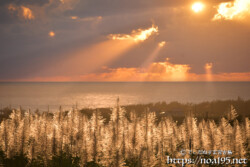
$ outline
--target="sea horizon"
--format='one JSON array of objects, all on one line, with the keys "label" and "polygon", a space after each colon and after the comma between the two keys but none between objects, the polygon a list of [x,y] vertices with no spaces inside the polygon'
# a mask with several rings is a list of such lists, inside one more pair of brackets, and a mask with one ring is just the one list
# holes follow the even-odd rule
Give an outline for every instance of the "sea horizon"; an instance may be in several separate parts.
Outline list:
[{"label": "sea horizon", "polygon": [[167,102],[167,103],[175,101],[182,103],[199,103],[207,101],[224,100],[234,100],[240,97],[241,99],[248,100],[250,99],[250,82],[0,82],[0,106],[7,106],[11,105],[16,107],[21,106],[25,108],[40,109],[46,109],[49,105],[53,109],[57,110],[59,106],[65,106],[66,108],[70,108],[77,103],[77,104],[83,108],[88,108],[113,107],[115,104],[118,97],[120,98],[121,105],[139,104],[143,104],[161,102]]}]

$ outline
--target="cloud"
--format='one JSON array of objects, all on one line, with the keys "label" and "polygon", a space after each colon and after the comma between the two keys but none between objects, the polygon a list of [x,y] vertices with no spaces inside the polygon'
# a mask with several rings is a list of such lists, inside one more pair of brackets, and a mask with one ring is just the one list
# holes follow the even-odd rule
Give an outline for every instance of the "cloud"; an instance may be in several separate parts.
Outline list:
[{"label": "cloud", "polygon": [[187,75],[190,68],[188,65],[184,64],[173,64],[167,61],[165,62],[157,62],[151,63],[151,65],[147,68],[117,68],[113,69],[109,68],[105,69],[108,71],[101,73],[97,74],[99,73],[94,74],[94,73],[81,76],[81,80],[86,81],[185,81]]},{"label": "cloud", "polygon": [[78,16],[71,16],[69,17],[73,20],[86,21],[99,21],[103,19],[103,17],[102,16],[88,17],[82,17],[82,18]]},{"label": "cloud", "polygon": [[212,74],[211,70],[212,68],[212,63],[205,63],[204,69],[210,71],[203,74],[191,73],[190,70],[191,69],[190,65],[184,64],[176,64],[170,63],[168,59],[164,62],[157,62],[151,63],[149,67],[147,68],[142,67],[132,68],[118,67],[120,68],[109,68],[105,66],[101,69],[104,71],[97,73],[91,73],[83,75],[74,75],[66,76],[62,75],[58,76],[49,76],[39,77],[23,78],[7,80],[0,80],[1,81],[25,81],[42,82],[57,81],[55,82],[74,81],[100,82],[119,82],[123,81],[128,82],[169,82],[176,81],[250,81],[250,72],[236,73],[222,73]]},{"label": "cloud", "polygon": [[21,6],[22,11],[23,15],[24,18],[28,20],[31,20],[35,18],[33,14],[32,10],[27,7],[23,6]]},{"label": "cloud", "polygon": [[27,20],[31,20],[35,19],[35,17],[32,10],[29,8],[25,6],[17,6],[13,4],[10,4],[8,7],[8,11],[9,9],[10,13],[19,15],[18,16],[18,17],[23,18]]},{"label": "cloud", "polygon": [[[108,71],[101,73],[93,73],[85,75],[79,76],[78,81],[103,81],[107,82],[112,81],[123,81],[128,82],[132,81],[147,82],[153,82],[158,81],[162,82],[167,81],[250,81],[250,72],[240,73],[219,73],[215,74],[209,73],[202,74],[190,73],[191,66],[184,64],[173,64],[167,61],[165,62],[156,62],[151,64],[149,68],[145,69],[146,68],[115,68],[113,69],[109,68],[105,69]],[[209,70],[210,72],[212,67],[209,64]]]},{"label": "cloud", "polygon": [[151,81],[158,80],[168,80],[173,81],[186,80],[186,77],[190,69],[190,66],[185,64],[173,64],[167,61],[165,62],[158,62],[152,63],[147,71],[148,74],[146,80],[153,80]]},{"label": "cloud", "polygon": [[162,47],[166,45],[166,42],[164,41],[160,42],[158,44],[159,47]]},{"label": "cloud", "polygon": [[217,20],[224,19],[229,20],[236,19],[234,18],[240,19],[244,18],[250,14],[250,0],[235,0],[232,2],[225,2],[221,3],[216,7],[217,9],[217,14],[215,15],[214,16],[213,20]]},{"label": "cloud", "polygon": [[[42,76],[54,76],[67,75],[68,69],[73,69],[72,75],[76,75],[85,74],[85,69],[95,66],[99,68],[98,63],[85,63],[90,59],[105,60],[111,60],[102,64],[107,65],[112,69],[118,69],[118,67],[134,67],[140,71],[142,62],[149,59],[148,64],[150,66],[152,62],[159,62],[168,57],[181,64],[189,64],[193,68],[188,72],[201,73],[204,71],[204,64],[209,61],[214,63],[213,73],[222,72],[245,72],[250,71],[250,67],[248,63],[249,53],[249,25],[243,25],[238,22],[209,22],[216,12],[216,9],[212,10],[212,6],[221,3],[221,0],[205,0],[206,10],[200,15],[195,15],[190,9],[191,1],[181,0],[172,1],[162,0],[140,0],[136,1],[130,0],[126,1],[116,0],[105,1],[95,0],[64,0],[64,4],[58,0],[50,0],[46,3],[42,3],[41,0],[3,0],[7,4],[14,4],[22,11],[21,6],[27,7],[31,10],[34,17],[33,21],[28,21],[16,11],[12,14],[7,9],[8,5],[5,5],[6,14],[1,15],[4,11],[0,7],[0,16],[6,21],[12,20],[10,24],[1,24],[0,29],[1,42],[0,57],[0,78],[18,78]],[[98,54],[79,54],[79,59],[62,70],[61,65],[57,69],[47,70],[49,63],[53,66],[65,58],[62,53],[79,48],[89,50],[88,47],[99,43],[106,39],[108,34],[121,35],[128,35],[131,40],[134,35],[131,31],[140,28],[144,30],[151,28],[152,22],[159,27],[160,35],[151,37],[143,43],[137,43],[133,41],[112,40],[112,47],[114,43],[132,42],[134,46],[123,51],[119,56],[115,56],[111,59],[113,53],[109,53],[112,48],[108,47],[104,50],[99,49]],[[167,41],[166,45],[157,52],[154,51],[160,41]],[[56,38],[50,39],[48,33],[52,30],[56,32]],[[69,54],[69,59],[73,59],[75,55]],[[96,21],[100,15],[102,21]],[[39,2],[33,5],[31,2]],[[206,74],[204,74],[204,80],[206,80]],[[183,5],[184,1],[189,4]],[[158,77],[155,72],[154,78]],[[75,16],[76,20],[70,17]],[[117,45],[117,50],[121,47]]]},{"label": "cloud", "polygon": [[65,12],[69,10],[73,10],[75,5],[80,1],[78,0],[65,0],[62,2],[59,0],[21,0],[23,1],[17,0],[5,0],[0,2],[0,23],[14,23],[12,22],[19,23],[16,21],[30,20],[35,19],[35,15],[36,16],[42,20],[43,19],[47,19],[47,20],[60,17],[65,17]]},{"label": "cloud", "polygon": [[200,74],[190,73],[188,79],[188,81],[224,81],[222,82],[227,81],[231,82],[234,81],[250,81],[250,72],[243,72],[241,73],[225,73],[211,74],[211,78],[208,78],[207,74]]},{"label": "cloud", "polygon": [[206,70],[211,70],[213,66],[213,63],[206,63],[204,67]]},{"label": "cloud", "polygon": [[186,3],[186,0],[176,0],[172,1],[164,0],[117,0],[110,0],[106,1],[100,0],[85,0],[79,2],[75,8],[76,9],[71,11],[73,15],[78,15],[99,16],[97,15],[108,16],[118,14],[122,14],[120,13],[126,14],[134,12],[142,12],[146,10],[150,10],[161,7],[165,7],[178,6],[183,5],[183,3]]},{"label": "cloud", "polygon": [[158,32],[158,27],[153,25],[151,26],[153,27],[146,29],[142,29],[134,30],[130,33],[132,34],[110,34],[108,37],[114,40],[128,40],[139,41],[143,41],[147,39],[152,35]]},{"label": "cloud", "polygon": [[[210,73],[208,79],[208,74],[198,74],[189,72],[191,68],[188,64],[173,64],[167,61],[165,62],[155,62],[151,64],[149,68],[113,68],[103,67],[104,72],[98,73],[92,73],[84,75],[59,76],[43,77],[39,77],[19,79],[15,79],[10,81],[27,81],[42,82],[55,81],[59,82],[66,81],[82,81],[93,82],[91,81],[98,82],[118,82],[122,81],[129,82],[153,82],[158,81],[162,82],[169,81],[250,81],[250,72],[242,73],[222,73],[214,74]],[[204,68],[211,70],[211,65],[206,64]],[[4,81],[6,80],[1,80]]]},{"label": "cloud", "polygon": [[51,0],[2,0],[4,1],[0,1],[0,6],[2,6],[10,4],[14,4],[19,6],[24,5],[29,5],[42,6],[49,3]]}]

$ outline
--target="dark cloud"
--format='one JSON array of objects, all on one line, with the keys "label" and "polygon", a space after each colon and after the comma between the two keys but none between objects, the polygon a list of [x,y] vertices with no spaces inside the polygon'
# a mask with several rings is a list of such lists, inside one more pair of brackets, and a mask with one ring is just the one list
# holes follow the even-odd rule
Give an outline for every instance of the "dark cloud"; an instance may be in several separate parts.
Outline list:
[{"label": "dark cloud", "polygon": [[[76,7],[72,10],[67,10],[66,12],[67,14],[83,16],[88,16],[109,15],[125,13],[143,11],[148,10],[152,10],[156,8],[169,7],[179,7],[183,6],[188,5],[194,2],[193,0],[86,0],[82,1],[79,1],[79,2]],[[205,3],[214,5],[218,4],[222,2],[233,1],[231,0],[206,0]]]},{"label": "dark cloud", "polygon": [[42,6],[50,2],[48,1],[50,0],[3,0],[1,1],[0,2],[0,6],[8,5],[9,4],[24,5],[33,5]]},{"label": "dark cloud", "polygon": [[84,1],[80,1],[76,7],[72,10],[67,11],[67,13],[74,15],[85,16],[111,15],[115,14],[133,12],[158,7],[169,6],[177,6],[182,5],[186,1],[184,0],[177,0],[173,1],[161,0],[114,0],[86,0]]},{"label": "dark cloud", "polygon": [[[41,6],[49,2],[47,1],[46,3],[46,0],[45,1],[39,0],[38,1],[26,0],[21,1],[19,0],[9,0],[7,1],[1,1],[0,4],[0,24],[4,24],[11,23],[11,24],[15,23],[19,23],[20,19],[20,16],[22,12],[21,6],[31,5],[32,6]],[[12,8],[12,10],[9,9],[10,5]]]},{"label": "dark cloud", "polygon": [[8,9],[5,7],[1,7],[0,5],[0,24],[3,23],[9,23],[10,21],[11,19],[12,21],[12,18],[10,14],[9,13]]}]

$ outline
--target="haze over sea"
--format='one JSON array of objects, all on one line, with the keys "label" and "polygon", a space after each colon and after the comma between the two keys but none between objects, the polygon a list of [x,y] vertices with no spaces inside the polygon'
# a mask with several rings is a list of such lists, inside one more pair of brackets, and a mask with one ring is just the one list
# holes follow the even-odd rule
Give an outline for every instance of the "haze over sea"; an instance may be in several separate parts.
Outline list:
[{"label": "haze over sea", "polygon": [[246,100],[250,99],[250,82],[104,82],[76,82],[54,83],[49,82],[47,83],[0,83],[0,107],[2,108],[7,106],[16,107],[22,106],[22,108],[26,109],[30,108],[32,110],[38,109],[42,111],[48,110],[48,105],[50,110],[57,110],[61,106],[65,109],[69,109],[77,104],[78,108],[89,107],[89,108],[106,107],[112,107],[115,105],[117,97],[119,97],[121,105],[157,102],[164,101],[168,103],[173,101],[177,101],[183,103],[197,103],[205,101],[222,100],[236,99],[240,97]]}]

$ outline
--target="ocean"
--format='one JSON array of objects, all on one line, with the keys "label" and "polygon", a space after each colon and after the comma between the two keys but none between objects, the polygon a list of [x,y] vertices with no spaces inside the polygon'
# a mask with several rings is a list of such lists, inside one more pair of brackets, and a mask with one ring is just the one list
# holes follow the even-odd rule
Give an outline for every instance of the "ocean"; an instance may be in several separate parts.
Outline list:
[{"label": "ocean", "polygon": [[76,106],[79,108],[113,107],[116,103],[116,99],[119,97],[121,105],[136,104],[142,104],[166,101],[167,103],[177,101],[183,103],[197,103],[206,101],[221,100],[227,100],[236,99],[239,97],[245,100],[250,100],[250,82],[104,82],[77,82],[55,83],[47,82],[49,83],[0,83],[0,107],[2,108],[10,106],[16,108],[20,106],[24,109],[38,110],[45,111],[49,110],[57,111],[60,105],[64,109],[69,109]]}]

